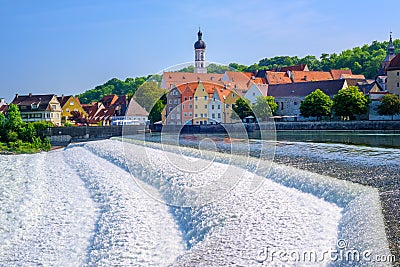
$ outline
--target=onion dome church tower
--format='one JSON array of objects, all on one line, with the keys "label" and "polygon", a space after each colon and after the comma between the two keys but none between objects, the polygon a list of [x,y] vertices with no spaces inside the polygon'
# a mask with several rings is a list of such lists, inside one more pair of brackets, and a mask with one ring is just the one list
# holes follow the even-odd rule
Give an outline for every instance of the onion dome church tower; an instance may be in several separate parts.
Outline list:
[{"label": "onion dome church tower", "polygon": [[393,44],[392,37],[392,33],[390,33],[390,38],[389,43],[387,49],[386,57],[383,61],[382,64],[382,68],[386,73],[386,70],[388,67],[392,59],[396,56],[395,53],[395,48]]},{"label": "onion dome church tower", "polygon": [[205,43],[202,39],[202,33],[199,27],[198,36],[198,40],[196,41],[194,45],[195,55],[195,64],[194,73],[207,73],[205,57],[206,44]]}]

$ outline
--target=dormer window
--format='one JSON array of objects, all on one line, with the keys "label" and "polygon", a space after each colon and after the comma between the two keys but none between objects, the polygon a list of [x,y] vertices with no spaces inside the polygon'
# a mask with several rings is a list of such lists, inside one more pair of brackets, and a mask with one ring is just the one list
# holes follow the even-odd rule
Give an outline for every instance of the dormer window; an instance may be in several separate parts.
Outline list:
[{"label": "dormer window", "polygon": [[70,105],[73,106],[74,104],[73,100],[72,102],[71,100]]},{"label": "dormer window", "polygon": [[53,104],[52,107],[53,110],[56,110],[56,105]]},{"label": "dormer window", "polygon": [[31,105],[31,109],[34,110],[38,109],[38,107],[39,105],[34,103],[32,104]]}]

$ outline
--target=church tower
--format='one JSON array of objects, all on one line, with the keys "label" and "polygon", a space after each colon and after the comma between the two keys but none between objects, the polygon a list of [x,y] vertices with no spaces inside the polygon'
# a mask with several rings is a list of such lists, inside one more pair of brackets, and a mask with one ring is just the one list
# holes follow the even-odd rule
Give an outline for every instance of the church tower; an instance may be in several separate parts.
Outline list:
[{"label": "church tower", "polygon": [[393,44],[392,37],[392,33],[390,33],[390,38],[389,43],[387,49],[386,57],[382,63],[382,68],[386,73],[386,70],[388,67],[392,59],[396,56],[395,53],[395,48]]},{"label": "church tower", "polygon": [[198,36],[198,40],[196,41],[194,45],[195,55],[195,64],[194,73],[207,73],[205,57],[206,44],[205,43],[202,39],[202,33],[199,27]]}]

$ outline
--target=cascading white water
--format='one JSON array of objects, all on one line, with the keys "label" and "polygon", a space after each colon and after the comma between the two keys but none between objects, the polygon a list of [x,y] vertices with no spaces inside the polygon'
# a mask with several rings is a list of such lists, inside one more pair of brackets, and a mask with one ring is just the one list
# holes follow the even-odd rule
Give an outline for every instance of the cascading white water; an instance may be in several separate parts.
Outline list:
[{"label": "cascading white water", "polygon": [[[229,159],[223,154],[202,152],[189,148],[182,148],[177,152],[192,162],[196,162],[209,168],[206,175],[199,177],[182,174],[168,162],[168,158],[176,156],[176,148],[167,146],[161,152],[159,144],[147,144],[145,151],[139,143],[133,144],[109,140],[69,146],[66,150],[31,156],[1,156],[1,171],[10,175],[0,177],[0,239],[0,264],[12,264],[41,263],[45,265],[65,265],[67,256],[73,265],[182,265],[257,265],[264,260],[266,264],[280,264],[295,265],[300,263],[283,261],[277,255],[272,259],[271,252],[316,252],[320,257],[324,251],[336,248],[338,238],[349,246],[362,250],[371,249],[373,254],[389,254],[378,196],[375,189],[272,163],[270,172],[264,174],[261,168],[254,176],[251,172],[255,162],[233,159],[237,166],[227,165]],[[204,198],[195,198],[190,186],[216,183],[220,171],[230,169],[231,176],[238,172],[241,177],[231,177],[234,182],[230,190],[217,191],[218,197],[215,201],[203,202]],[[186,207],[168,206],[163,203],[184,201],[187,196],[193,204],[198,200],[200,204]],[[263,179],[256,192],[246,190],[253,181]],[[329,265],[329,257],[317,265]],[[207,157],[213,157],[214,165],[209,164]],[[46,246],[38,249],[39,243]],[[16,228],[15,223],[24,226]],[[146,160],[149,154],[152,161]]]}]

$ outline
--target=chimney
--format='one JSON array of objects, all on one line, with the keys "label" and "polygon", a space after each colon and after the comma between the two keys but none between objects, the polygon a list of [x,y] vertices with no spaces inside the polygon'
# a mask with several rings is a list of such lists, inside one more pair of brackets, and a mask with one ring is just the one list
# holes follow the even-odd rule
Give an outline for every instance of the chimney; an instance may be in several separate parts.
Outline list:
[{"label": "chimney", "polygon": [[64,97],[64,94],[62,94],[61,97],[62,101]]},{"label": "chimney", "polygon": [[16,93],[15,98],[18,98],[18,94],[17,95]]},{"label": "chimney", "polygon": [[29,93],[29,97],[32,97],[32,93]]}]

